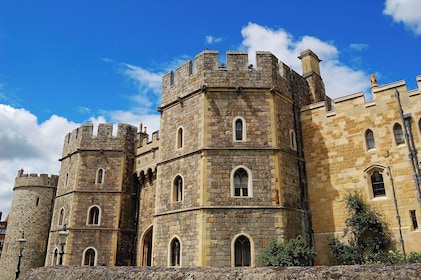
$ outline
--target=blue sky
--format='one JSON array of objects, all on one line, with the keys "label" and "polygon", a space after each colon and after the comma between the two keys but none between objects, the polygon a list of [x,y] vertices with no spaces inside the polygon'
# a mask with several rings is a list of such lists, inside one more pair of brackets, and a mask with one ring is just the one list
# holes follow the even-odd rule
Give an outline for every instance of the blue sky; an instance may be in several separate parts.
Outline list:
[{"label": "blue sky", "polygon": [[150,133],[159,129],[159,116],[155,110],[160,102],[161,76],[192,58],[205,49],[219,50],[221,63],[225,60],[225,52],[235,50],[248,51],[252,63],[256,50],[271,51],[282,61],[301,74],[301,65],[297,57],[302,50],[310,48],[322,59],[321,68],[328,95],[333,98],[362,91],[369,94],[369,75],[376,74],[379,85],[406,79],[409,89],[416,88],[416,76],[421,74],[421,1],[417,0],[292,1],[262,0],[252,4],[241,1],[213,1],[204,3],[195,1],[145,1],[137,0],[43,1],[1,0],[0,5],[0,209],[5,217],[9,211],[13,193],[12,188],[17,171],[22,168],[28,173],[59,174],[61,150],[65,134],[83,123],[92,122],[128,123],[138,126],[141,121]]}]

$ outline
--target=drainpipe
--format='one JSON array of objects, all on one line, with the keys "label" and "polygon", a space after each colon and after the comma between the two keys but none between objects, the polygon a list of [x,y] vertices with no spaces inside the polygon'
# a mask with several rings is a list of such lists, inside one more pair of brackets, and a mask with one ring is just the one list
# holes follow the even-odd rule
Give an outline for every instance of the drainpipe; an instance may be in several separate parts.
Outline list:
[{"label": "drainpipe", "polygon": [[413,176],[417,192],[417,199],[421,206],[421,191],[420,187],[421,183],[421,177],[418,159],[413,137],[411,125],[411,113],[404,114],[402,107],[398,90],[395,90],[395,96],[397,100],[400,114],[402,121],[404,124],[404,132],[407,145],[409,154],[408,154],[411,164],[413,172]]},{"label": "drainpipe", "polygon": [[395,190],[394,182],[390,167],[388,165],[387,168],[389,175],[393,193],[394,202],[396,213],[396,218],[398,222],[399,231],[400,237],[400,242],[403,254],[404,254],[405,257],[406,255],[403,236],[402,233],[402,231],[401,220],[398,208],[397,199],[396,195]]}]

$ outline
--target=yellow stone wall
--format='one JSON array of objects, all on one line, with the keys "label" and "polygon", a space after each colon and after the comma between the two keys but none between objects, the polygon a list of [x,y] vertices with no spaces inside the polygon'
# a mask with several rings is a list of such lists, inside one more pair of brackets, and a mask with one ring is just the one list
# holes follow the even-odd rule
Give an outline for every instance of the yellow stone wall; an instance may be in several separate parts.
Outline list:
[{"label": "yellow stone wall", "polygon": [[[421,211],[420,204],[417,200],[416,186],[414,182],[412,169],[408,155],[408,148],[407,144],[396,145],[393,132],[393,124],[398,123],[403,125],[394,91],[399,91],[403,110],[405,114],[411,113],[412,119],[412,132],[415,145],[418,151],[421,147],[420,127],[421,109],[421,100],[420,89],[409,91],[403,81],[381,86],[374,86],[372,90],[373,100],[366,102],[362,93],[358,93],[333,100],[332,110],[327,111],[324,101],[303,107],[301,116],[303,133],[310,203],[313,225],[315,244],[318,255],[317,264],[327,264],[329,261],[327,243],[328,236],[336,235],[341,236],[345,226],[344,222],[348,215],[343,198],[355,191],[361,194],[376,211],[380,213],[382,218],[392,231],[399,249],[399,225],[396,217],[399,212],[401,219],[401,226],[406,252],[415,251],[421,251],[421,231],[413,229],[409,210],[415,210],[420,224]],[[381,197],[373,197],[370,176],[374,169],[382,173],[385,185],[386,195]],[[375,148],[368,150],[365,139],[365,133],[367,129],[372,129],[375,140]],[[393,186],[395,191],[398,209],[398,213],[394,205]],[[419,84],[421,77],[417,77]]]}]

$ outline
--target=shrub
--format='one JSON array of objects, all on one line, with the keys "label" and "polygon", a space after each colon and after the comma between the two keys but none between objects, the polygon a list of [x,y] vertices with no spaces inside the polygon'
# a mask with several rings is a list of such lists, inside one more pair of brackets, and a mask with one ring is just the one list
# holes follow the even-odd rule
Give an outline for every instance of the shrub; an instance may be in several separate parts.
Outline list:
[{"label": "shrub", "polygon": [[295,239],[290,240],[283,244],[277,242],[276,240],[272,240],[266,247],[263,252],[258,258],[260,265],[265,266],[304,266],[311,265],[315,258],[316,254],[313,249],[309,248],[304,239],[300,236]]},{"label": "shrub", "polygon": [[346,199],[346,206],[348,210],[349,216],[345,221],[345,226],[343,238],[347,237],[347,241],[343,242],[338,238],[330,237],[328,241],[330,252],[336,259],[339,264],[352,264],[375,263],[384,262],[388,251],[392,245],[392,239],[388,229],[380,219],[380,217],[363,199],[358,193],[348,195]]}]

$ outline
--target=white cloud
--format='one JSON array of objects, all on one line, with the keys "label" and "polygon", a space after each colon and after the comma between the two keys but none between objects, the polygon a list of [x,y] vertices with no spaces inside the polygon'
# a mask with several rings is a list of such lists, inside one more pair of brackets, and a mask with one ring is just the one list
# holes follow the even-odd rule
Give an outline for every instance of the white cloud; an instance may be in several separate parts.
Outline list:
[{"label": "white cloud", "polygon": [[220,37],[216,37],[209,35],[208,34],[205,38],[206,44],[210,44],[222,42],[223,40],[224,39]]},{"label": "white cloud", "polygon": [[421,0],[386,0],[385,4],[385,8],[383,13],[392,17],[395,22],[401,22],[416,34],[421,34]]},{"label": "white cloud", "polygon": [[13,194],[14,179],[19,169],[23,168],[26,173],[37,173],[58,174],[60,165],[58,160],[61,156],[64,138],[66,134],[78,126],[78,124],[71,122],[64,118],[54,115],[44,122],[38,125],[37,117],[27,110],[14,108],[8,105],[0,104],[0,144],[0,203],[1,211],[6,215],[9,210]]},{"label": "white cloud", "polygon": [[292,67],[296,72],[301,73],[301,61],[297,58],[303,50],[310,49],[317,54],[322,61],[320,65],[321,70],[321,74],[325,84],[327,95],[334,98],[361,91],[367,90],[369,85],[367,81],[369,77],[363,71],[354,69],[342,63],[339,59],[339,52],[335,46],[331,43],[322,41],[316,37],[308,36],[303,36],[297,40],[293,36],[282,29],[274,30],[254,23],[250,23],[242,29],[243,45],[248,50],[250,57],[250,62],[255,64],[255,51],[270,51],[279,59],[286,64]]},{"label": "white cloud", "polygon": [[362,51],[366,49],[368,49],[369,46],[367,44],[361,43],[351,43],[349,46],[350,49],[358,51]]}]

